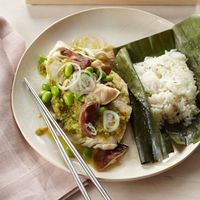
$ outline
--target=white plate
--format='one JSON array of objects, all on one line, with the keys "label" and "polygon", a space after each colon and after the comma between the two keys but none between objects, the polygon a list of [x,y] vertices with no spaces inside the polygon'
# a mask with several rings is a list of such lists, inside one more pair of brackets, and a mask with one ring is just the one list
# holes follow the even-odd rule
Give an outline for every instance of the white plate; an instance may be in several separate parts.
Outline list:
[{"label": "white plate", "polygon": [[[65,170],[67,170],[57,149],[53,142],[48,139],[47,136],[43,136],[39,137],[34,134],[35,129],[45,124],[42,119],[38,117],[39,112],[30,94],[26,89],[22,78],[27,77],[35,89],[39,92],[41,84],[44,80],[39,75],[37,69],[37,58],[39,54],[47,54],[49,50],[53,47],[57,40],[62,40],[66,42],[70,42],[73,39],[87,33],[100,36],[112,45],[121,45],[134,40],[171,28],[174,24],[164,19],[146,12],[134,9],[124,8],[109,8],[101,8],[84,11],[64,18],[55,23],[43,32],[31,45],[27,50],[21,60],[17,70],[13,84],[12,93],[12,107],[15,119],[23,135],[29,144],[43,157],[55,165]],[[101,179],[113,181],[130,180],[135,180],[151,176],[165,171],[186,158],[198,145],[191,145],[170,155],[170,158],[161,163],[150,164],[146,165],[141,165],[138,156],[130,126],[129,125],[125,135],[124,141],[130,148],[128,152],[119,164],[111,168],[104,172],[94,172],[97,177]],[[82,170],[76,161],[74,161],[77,168],[80,174],[84,174]]]}]

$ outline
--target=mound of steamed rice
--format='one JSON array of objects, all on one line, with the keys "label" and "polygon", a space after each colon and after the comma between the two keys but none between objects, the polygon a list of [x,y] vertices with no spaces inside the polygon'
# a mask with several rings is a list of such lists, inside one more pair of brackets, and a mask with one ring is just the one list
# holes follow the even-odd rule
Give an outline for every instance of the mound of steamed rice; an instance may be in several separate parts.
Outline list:
[{"label": "mound of steamed rice", "polygon": [[133,65],[143,85],[148,97],[148,100],[151,106],[151,109],[158,121],[162,124],[165,120],[170,123],[174,123],[179,122],[183,120],[186,125],[190,124],[192,120],[199,111],[195,103],[195,100],[198,92],[195,84],[194,75],[192,71],[188,68],[186,63],[187,59],[185,55],[175,50],[167,51],[166,50],[165,54],[158,57],[146,57],[144,62],[138,63]]}]

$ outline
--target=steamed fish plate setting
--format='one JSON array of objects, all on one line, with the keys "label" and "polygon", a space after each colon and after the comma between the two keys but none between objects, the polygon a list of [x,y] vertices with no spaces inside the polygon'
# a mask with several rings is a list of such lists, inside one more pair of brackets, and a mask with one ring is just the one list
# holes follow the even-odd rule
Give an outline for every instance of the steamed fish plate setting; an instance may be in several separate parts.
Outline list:
[{"label": "steamed fish plate setting", "polygon": [[[97,39],[87,36],[73,41],[72,46],[68,45],[59,40],[47,56],[40,56],[38,68],[41,75],[45,76],[47,82],[43,83],[39,95],[43,101],[52,112],[55,118],[74,144],[75,144],[86,161],[92,163],[95,168],[100,171],[112,164],[127,151],[128,146],[120,144],[126,128],[126,124],[129,119],[132,110],[130,104],[127,86],[117,73],[112,71],[113,52],[111,47],[101,44]],[[41,134],[48,130],[43,127],[36,130],[36,134]],[[63,141],[69,156],[74,157],[64,142]]]},{"label": "steamed fish plate setting", "polygon": [[[126,180],[142,178],[162,172],[177,164],[185,158],[198,146],[200,139],[199,125],[200,121],[199,98],[200,76],[200,48],[198,43],[200,18],[197,14],[173,26],[169,24],[147,37],[142,37],[132,42],[124,42],[117,45],[110,40],[100,28],[96,26],[95,36],[81,30],[82,35],[76,34],[65,40],[65,35],[54,37],[44,32],[55,40],[43,51],[34,50],[34,77],[29,78],[35,87],[39,97],[46,106],[65,133],[70,139],[82,157],[90,166],[97,177],[109,180]],[[40,121],[31,128],[31,133],[34,137],[33,148],[38,141],[42,141],[43,146],[38,152],[45,152],[41,149],[55,145],[48,128]],[[52,26],[49,33],[53,30],[52,27],[61,25],[81,16],[89,19],[90,14],[103,17],[102,13],[91,10],[67,18]],[[141,17],[149,14],[135,10],[118,8],[110,9],[115,17],[118,9],[122,12]],[[73,153],[62,138],[58,135],[60,141],[69,157],[76,163]],[[34,109],[33,115],[37,122],[42,120]],[[104,18],[108,15],[109,8],[98,11],[104,11]],[[20,69],[19,65],[17,76],[25,74]],[[114,29],[118,29],[117,25],[113,25],[111,20],[108,21]],[[59,161],[52,161],[53,156],[50,161],[60,167]],[[22,57],[21,65],[28,64]],[[13,89],[13,101],[17,96]],[[23,89],[23,82],[18,81],[17,85],[21,84]],[[48,154],[50,159],[52,153],[51,149]],[[15,117],[20,116],[16,110]],[[85,174],[80,169],[79,174]],[[131,33],[126,34],[131,38]],[[118,38],[123,37],[119,33]],[[40,40],[45,41],[45,37]],[[22,125],[19,129],[24,129]],[[16,85],[14,81],[13,88]]]}]

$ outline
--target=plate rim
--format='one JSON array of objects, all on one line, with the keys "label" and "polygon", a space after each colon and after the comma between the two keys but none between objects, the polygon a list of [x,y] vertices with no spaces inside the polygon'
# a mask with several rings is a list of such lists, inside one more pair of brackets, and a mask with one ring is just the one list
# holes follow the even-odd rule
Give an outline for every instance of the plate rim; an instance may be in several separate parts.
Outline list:
[{"label": "plate rim", "polygon": [[[68,168],[57,164],[57,162],[53,159],[48,158],[45,156],[33,145],[32,144],[26,136],[26,135],[23,131],[21,126],[16,115],[14,105],[14,88],[18,71],[20,67],[22,61],[27,52],[31,49],[32,45],[49,29],[58,23],[59,23],[73,16],[77,15],[91,11],[96,10],[115,9],[135,11],[140,12],[144,14],[150,15],[154,17],[158,17],[164,21],[168,22],[166,23],[171,23],[172,27],[175,24],[166,19],[159,16],[146,11],[134,8],[129,7],[113,6],[101,6],[103,7],[98,7],[86,9],[80,11],[74,12],[59,19],[55,21],[49,25],[38,34],[26,48],[20,59],[16,68],[12,82],[12,86],[10,96],[11,96],[10,101],[11,108],[12,114],[16,123],[16,124],[20,131],[26,141],[31,147],[35,151],[47,161],[49,162],[55,166],[65,171],[70,172]],[[117,182],[121,181],[125,182],[130,181],[135,181],[144,179],[158,175],[167,171],[178,165],[189,157],[197,148],[200,144],[200,142],[196,143],[194,146],[186,156],[174,164],[168,167],[152,173],[145,175],[136,177],[124,178],[117,178],[113,179],[103,178],[97,176],[98,179],[107,182]],[[86,177],[86,175],[79,173],[81,175]]]}]

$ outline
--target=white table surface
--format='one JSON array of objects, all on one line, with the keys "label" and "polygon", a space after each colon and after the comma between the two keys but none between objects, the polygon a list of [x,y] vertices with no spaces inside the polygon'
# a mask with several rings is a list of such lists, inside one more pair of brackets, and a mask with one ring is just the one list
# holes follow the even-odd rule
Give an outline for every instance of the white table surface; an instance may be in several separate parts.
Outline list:
[{"label": "white table surface", "polygon": [[[104,182],[102,183],[111,196],[115,200],[187,200],[200,200],[200,146],[193,154],[179,165],[169,171],[154,177],[135,182],[116,182],[112,183]],[[77,11],[78,11],[94,7],[96,6],[71,6],[67,5],[63,6],[36,6],[26,5],[24,0],[0,0],[0,15],[6,18],[17,31],[25,38],[27,45],[44,29],[53,22],[60,18]],[[176,23],[187,17],[197,11],[197,6],[130,6],[153,13],[175,23]],[[97,200],[101,200],[100,196],[93,186],[89,186],[88,189],[92,199]],[[83,199],[80,193],[78,193],[69,199],[74,200],[78,200]]]}]

